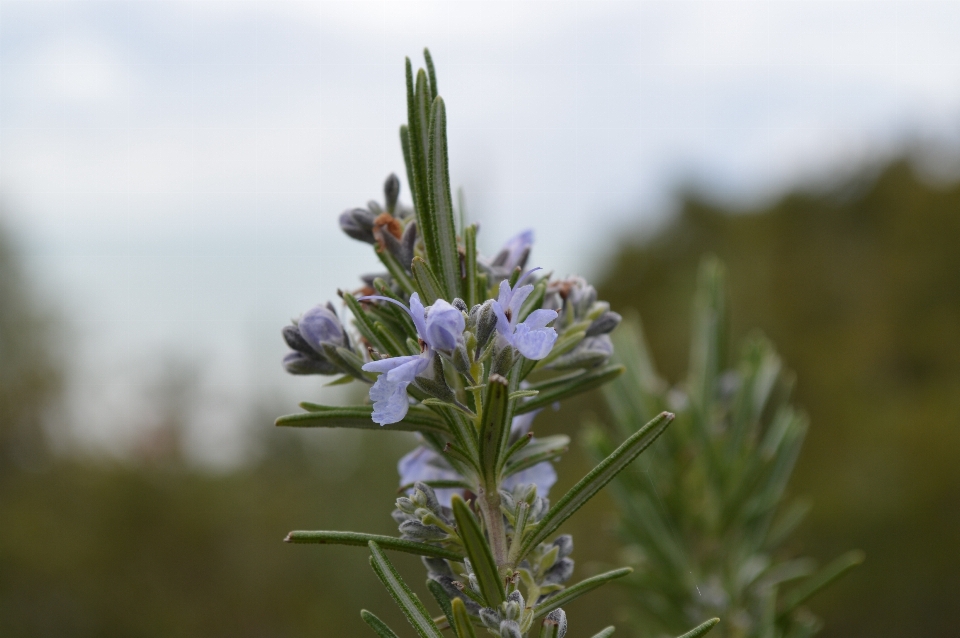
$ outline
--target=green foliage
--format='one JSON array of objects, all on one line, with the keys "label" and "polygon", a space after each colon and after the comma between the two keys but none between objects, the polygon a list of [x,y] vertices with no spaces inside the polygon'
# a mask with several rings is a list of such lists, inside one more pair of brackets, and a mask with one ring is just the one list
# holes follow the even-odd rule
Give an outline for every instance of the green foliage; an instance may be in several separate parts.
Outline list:
[{"label": "green foliage", "polygon": [[932,183],[918,177],[906,159],[885,166],[860,170],[848,181],[790,193],[761,206],[747,209],[689,196],[682,201],[678,216],[640,244],[623,246],[599,289],[602,297],[617,300],[615,309],[636,308],[641,312],[651,353],[664,379],[681,379],[687,366],[692,293],[701,256],[711,252],[724,262],[728,275],[730,335],[737,342],[759,327],[777,346],[781,356],[800,379],[793,395],[813,423],[789,490],[808,497],[817,505],[797,535],[809,552],[825,561],[851,547],[861,547],[870,559],[856,572],[810,603],[826,623],[822,636],[952,636],[957,632],[949,613],[960,585],[960,553],[948,550],[960,535],[960,468],[955,459],[960,445],[960,330],[960,252],[955,248],[960,231],[960,181]]},{"label": "green foliage", "polygon": [[61,346],[56,340],[56,321],[41,310],[37,296],[31,290],[18,262],[14,244],[0,228],[0,481],[4,480],[4,474],[18,468],[30,468],[40,466],[47,461],[48,447],[44,429],[44,415],[59,396],[62,388],[61,362],[56,358]]},{"label": "green foliage", "polygon": [[[723,269],[716,260],[705,260],[701,268],[695,301],[689,374],[684,385],[672,389],[656,375],[637,323],[622,328],[617,339],[617,356],[627,364],[627,373],[605,389],[618,437],[630,432],[650,417],[651,410],[674,409],[678,420],[670,435],[647,458],[647,463],[629,468],[617,481],[615,493],[621,509],[623,538],[641,558],[636,579],[631,584],[639,613],[638,623],[650,635],[670,634],[706,617],[719,616],[726,621],[719,630],[723,636],[782,637],[817,626],[808,612],[795,608],[805,597],[777,594],[784,585],[801,578],[800,590],[812,593],[825,579],[812,573],[809,562],[784,555],[783,548],[789,529],[772,534],[778,514],[789,510],[782,500],[806,431],[806,420],[787,403],[792,382],[768,341],[756,335],[745,344],[742,355],[731,370],[725,370],[727,330]],[[588,440],[597,457],[606,453],[610,446],[608,436],[596,426]],[[846,568],[863,560],[859,555],[844,562]],[[828,568],[830,576],[843,570]]]}]

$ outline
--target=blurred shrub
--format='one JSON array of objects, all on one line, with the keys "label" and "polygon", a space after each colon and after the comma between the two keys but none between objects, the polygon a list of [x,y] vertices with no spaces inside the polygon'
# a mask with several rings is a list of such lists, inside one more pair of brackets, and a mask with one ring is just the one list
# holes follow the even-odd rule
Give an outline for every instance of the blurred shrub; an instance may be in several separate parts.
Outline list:
[{"label": "blurred shrub", "polygon": [[55,352],[58,345],[51,341],[55,335],[53,320],[40,310],[37,299],[20,267],[13,243],[0,227],[0,482],[4,475],[17,468],[35,467],[44,461],[48,447],[43,425],[52,402],[58,395],[61,388],[61,374],[56,362]]},{"label": "blurred shrub", "polygon": [[734,210],[688,195],[680,213],[667,227],[641,244],[623,247],[599,293],[620,303],[618,310],[639,309],[657,368],[672,382],[680,380],[688,358],[687,343],[697,265],[703,253],[715,253],[727,266],[732,330],[736,342],[757,326],[777,344],[784,362],[798,374],[795,402],[810,415],[810,432],[792,484],[793,491],[809,497],[816,505],[804,532],[808,552],[825,559],[849,547],[863,547],[868,557],[866,564],[811,605],[826,621],[824,636],[954,636],[956,631],[950,612],[960,586],[960,462],[960,218],[960,184],[933,186],[918,178],[905,159],[839,187],[819,192],[795,192],[757,210]]}]

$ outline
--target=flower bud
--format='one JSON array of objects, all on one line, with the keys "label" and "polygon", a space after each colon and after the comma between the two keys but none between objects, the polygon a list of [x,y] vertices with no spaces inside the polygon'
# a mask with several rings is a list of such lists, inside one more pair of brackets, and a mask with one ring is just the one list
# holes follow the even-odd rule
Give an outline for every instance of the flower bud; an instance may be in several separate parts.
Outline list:
[{"label": "flower bud", "polygon": [[522,638],[522,636],[519,625],[515,620],[505,620],[500,624],[499,633],[501,638]]},{"label": "flower bud", "polygon": [[573,541],[572,536],[567,533],[556,538],[552,543],[559,548],[558,557],[560,558],[564,558],[570,555],[573,550]]},{"label": "flower bud", "polygon": [[561,584],[565,582],[572,576],[574,568],[574,561],[570,558],[563,558],[555,563],[545,573],[543,581],[544,584]]},{"label": "flower bud", "polygon": [[477,356],[483,350],[495,330],[497,322],[497,316],[493,306],[493,300],[489,300],[482,305],[478,311],[476,321]]},{"label": "flower bud", "polygon": [[368,210],[360,208],[357,208],[345,211],[340,215],[339,222],[341,228],[347,235],[356,240],[371,244],[375,244],[375,239],[373,233],[373,223],[377,215]]},{"label": "flower bud", "polygon": [[344,328],[336,314],[330,307],[318,305],[304,313],[297,325],[298,330],[301,336],[316,352],[326,354],[324,345],[339,347],[349,345]]},{"label": "flower bud", "polygon": [[317,357],[310,357],[299,352],[291,352],[284,357],[282,364],[288,373],[299,375],[308,375],[312,374],[331,375],[338,373],[339,369],[327,360]]},{"label": "flower bud", "polygon": [[501,621],[499,613],[491,608],[481,608],[479,611],[479,616],[483,624],[490,629],[498,629]]},{"label": "flower bud", "polygon": [[396,174],[391,173],[387,178],[384,184],[384,191],[385,203],[387,212],[393,214],[397,203],[400,191],[400,182]]},{"label": "flower bud", "polygon": [[557,608],[549,613],[544,620],[544,625],[548,622],[555,623],[558,627],[557,638],[564,638],[567,631],[567,622],[566,615],[562,608]]},{"label": "flower bud", "polygon": [[448,563],[444,559],[440,558],[422,556],[421,559],[430,576],[447,576],[451,578],[454,576]]},{"label": "flower bud", "polygon": [[612,311],[607,311],[591,323],[586,332],[585,337],[592,337],[612,332],[618,326],[622,319],[621,315]]},{"label": "flower bud", "polygon": [[409,520],[399,525],[399,530],[404,537],[415,540],[428,542],[441,540],[447,537],[447,533],[439,527],[431,525],[426,525],[414,520]]},{"label": "flower bud", "polygon": [[613,344],[608,334],[602,334],[598,336],[584,338],[573,350],[557,358],[549,367],[558,370],[582,368],[592,368],[606,363],[613,354]]},{"label": "flower bud", "polygon": [[491,369],[491,375],[496,374],[507,377],[514,362],[514,350],[511,346],[507,345],[498,352],[495,356],[492,368]]}]

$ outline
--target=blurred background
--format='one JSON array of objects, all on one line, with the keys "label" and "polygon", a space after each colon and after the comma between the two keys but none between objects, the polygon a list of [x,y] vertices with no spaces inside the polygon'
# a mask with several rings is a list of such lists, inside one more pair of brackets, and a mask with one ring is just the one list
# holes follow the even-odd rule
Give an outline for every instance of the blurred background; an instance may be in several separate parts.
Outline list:
[{"label": "blurred background", "polygon": [[[384,177],[403,168],[397,129],[405,117],[403,58],[430,46],[449,111],[452,180],[463,188],[486,255],[525,226],[537,229],[533,261],[559,274],[584,273],[618,311],[639,310],[660,369],[676,382],[685,368],[689,307],[699,258],[712,252],[728,264],[733,326],[738,339],[756,327],[769,335],[798,377],[796,401],[811,415],[811,429],[791,490],[815,504],[801,534],[803,551],[823,560],[853,546],[867,551],[867,564],[811,604],[827,623],[822,636],[954,636],[953,610],[960,585],[960,141],[960,2],[784,2],[54,2],[1,0],[0,19],[0,628],[8,636],[317,636],[321,619],[339,635],[365,635],[357,610],[367,607],[388,621],[400,618],[358,549],[284,545],[281,540],[290,529],[352,529],[391,534],[396,460],[414,444],[407,435],[279,431],[271,421],[303,400],[342,402],[354,395],[282,373],[280,328],[291,318],[378,268],[372,253],[339,233],[339,212],[380,197]],[[609,503],[601,499],[573,520],[579,576],[617,559]],[[619,603],[615,589],[570,606],[576,636],[597,630]],[[577,433],[581,413],[602,411],[598,397],[586,396],[536,424],[537,431]],[[576,446],[560,465],[561,492],[588,468]],[[424,576],[415,557],[399,557],[400,570],[415,584]]]}]

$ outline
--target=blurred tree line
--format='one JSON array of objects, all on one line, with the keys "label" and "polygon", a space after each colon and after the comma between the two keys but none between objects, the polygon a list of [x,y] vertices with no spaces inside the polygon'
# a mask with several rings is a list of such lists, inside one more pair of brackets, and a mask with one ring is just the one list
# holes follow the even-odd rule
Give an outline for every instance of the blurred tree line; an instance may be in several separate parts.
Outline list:
[{"label": "blurred tree line", "polygon": [[[960,249],[960,184],[933,187],[919,179],[904,160],[841,187],[789,194],[761,210],[733,211],[691,194],[668,226],[640,243],[623,246],[599,292],[619,309],[638,308],[659,370],[674,382],[685,369],[689,314],[697,266],[703,253],[717,254],[727,265],[733,333],[741,337],[755,327],[766,332],[798,379],[795,402],[808,411],[812,424],[791,491],[811,498],[815,508],[803,532],[805,553],[827,559],[854,545],[867,550],[867,564],[811,604],[827,625],[823,636],[953,636],[949,610],[960,587],[960,463]],[[254,405],[250,419],[261,440],[261,452],[247,464],[223,473],[187,463],[176,431],[190,393],[172,379],[150,419],[167,427],[152,452],[121,461],[51,453],[43,430],[62,385],[57,325],[39,310],[8,241],[0,239],[0,633],[5,636],[313,636],[320,616],[343,636],[367,635],[357,611],[367,607],[395,626],[406,626],[370,569],[363,549],[285,545],[281,540],[290,529],[360,529],[393,534],[389,512],[396,488],[395,461],[414,444],[408,435],[368,437],[356,432],[295,432],[271,428],[272,418],[294,406]],[[616,555],[613,533],[586,525],[589,511],[572,518],[578,574],[585,577]],[[557,497],[589,467],[577,447],[561,464]],[[621,599],[613,592],[569,611],[576,618],[606,615]],[[534,425],[536,432],[578,432],[580,419],[557,420],[547,410]],[[413,584],[423,573],[415,557],[397,556],[398,567]],[[611,502],[598,499],[587,507],[612,518]],[[581,409],[602,412],[599,397],[576,401]],[[584,635],[592,625],[571,628],[572,635]]]},{"label": "blurred tree line", "polygon": [[919,178],[905,158],[827,190],[797,191],[757,210],[732,210],[691,194],[684,199],[680,214],[664,229],[641,244],[622,247],[601,289],[601,297],[640,312],[655,362],[671,382],[679,381],[687,363],[690,307],[698,262],[704,253],[716,254],[727,266],[734,344],[757,327],[773,340],[786,365],[798,375],[794,402],[810,415],[810,429],[791,490],[812,500],[813,511],[803,531],[805,551],[824,560],[852,546],[866,550],[867,562],[810,605],[825,618],[824,636],[956,636],[952,611],[960,588],[960,221],[960,183],[933,185]]}]

